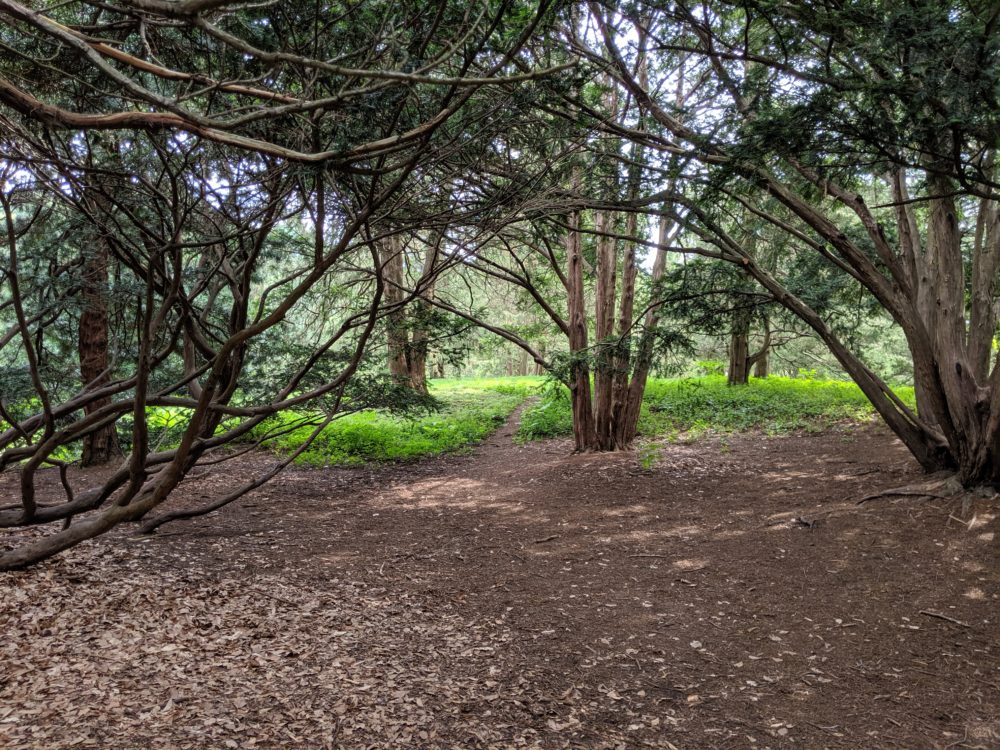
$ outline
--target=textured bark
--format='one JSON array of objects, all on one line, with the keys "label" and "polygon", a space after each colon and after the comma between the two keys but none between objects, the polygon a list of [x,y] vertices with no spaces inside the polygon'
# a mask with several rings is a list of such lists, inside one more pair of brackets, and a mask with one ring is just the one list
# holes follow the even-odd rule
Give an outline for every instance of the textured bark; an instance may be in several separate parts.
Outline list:
[{"label": "textured bark", "polygon": [[767,378],[769,375],[769,349],[763,349],[755,361],[753,376],[756,378]]},{"label": "textured bark", "polygon": [[429,334],[427,328],[427,319],[431,311],[431,302],[434,296],[434,269],[438,248],[437,242],[428,245],[425,251],[420,283],[421,291],[415,305],[417,312],[416,319],[412,326],[412,336],[408,349],[407,365],[409,381],[412,388],[421,393],[427,394],[427,363]]},{"label": "textured bark", "polygon": [[428,394],[427,378],[426,355],[425,341],[422,335],[422,330],[414,333],[414,339],[412,344],[411,355],[408,362],[408,380],[412,388],[417,392]]},{"label": "textured bark", "polygon": [[[654,299],[650,304],[646,313],[638,345],[633,359],[632,372],[622,413],[616,430],[619,443],[624,446],[628,445],[636,438],[642,401],[649,373],[652,366],[655,340],[654,332],[660,322],[663,307]],[[665,272],[668,240],[675,226],[673,221],[667,218],[665,210],[659,221],[658,232],[658,244],[650,279],[654,294]]]},{"label": "textured bark", "polygon": [[[588,345],[588,336],[585,306],[585,294],[579,212],[573,212],[569,218],[569,227],[565,240],[567,259],[566,281],[567,285],[568,333],[570,354],[572,358],[569,384],[573,419],[574,445],[576,451],[589,451],[598,449],[591,395],[590,370],[586,360]],[[578,183],[578,176],[574,181]]]},{"label": "textured bark", "polygon": [[766,319],[764,325],[764,335],[761,347],[757,352],[751,354],[749,350],[750,340],[750,328],[746,314],[738,313],[734,329],[731,334],[729,347],[730,359],[727,375],[728,385],[748,385],[751,369],[756,377],[768,377],[768,353],[770,348],[771,338],[770,329]]},{"label": "textured bark", "polygon": [[612,232],[612,215],[606,212],[598,212],[595,218],[595,229],[598,233],[596,253],[597,257],[595,307],[595,333],[597,344],[594,378],[594,401],[596,438],[598,449],[611,450],[615,448],[612,428],[613,422],[613,385],[615,366],[614,320],[616,288],[617,283],[616,244],[614,238],[599,235]]},{"label": "textured bark", "polygon": [[969,360],[974,378],[981,383],[987,381],[992,350],[992,344],[997,324],[997,309],[996,304],[997,276],[1000,271],[1000,211],[994,201],[983,200],[978,213],[972,262],[968,341]]},{"label": "textured bark", "polygon": [[[84,258],[82,277],[83,285],[83,307],[80,317],[78,331],[78,351],[81,381],[85,387],[94,389],[106,385],[109,380],[108,366],[109,322],[107,289],[109,262],[109,250],[105,238],[99,238]],[[122,455],[115,424],[111,423],[101,427],[86,435],[82,441],[81,465],[86,467],[105,464]],[[88,416],[111,403],[110,397],[89,402],[84,408],[84,413]]]},{"label": "textured bark", "polygon": [[391,309],[386,318],[387,358],[389,373],[396,382],[402,385],[410,385],[410,372],[407,357],[408,334],[406,328],[406,313],[402,305],[404,297],[403,282],[404,264],[402,242],[398,236],[394,235],[381,241],[381,245],[383,274],[385,278],[385,304]]},{"label": "textured bark", "polygon": [[[666,204],[659,220],[656,251],[650,279],[653,297],[646,312],[637,349],[633,352],[630,344],[619,354],[613,388],[613,433],[615,447],[622,449],[629,447],[637,436],[639,415],[654,351],[654,331],[660,321],[660,308],[654,299],[665,269],[667,244],[674,224],[668,217],[670,205]],[[637,270],[635,243],[628,244],[622,266],[622,294],[618,325],[619,337],[623,343],[630,342],[634,316]],[[639,194],[643,176],[642,172],[646,151],[642,145],[636,145],[632,164],[629,171],[628,194],[630,200],[635,200]],[[640,28],[638,37],[637,82],[644,88],[648,88],[648,62],[646,56],[646,31]],[[682,73],[677,79],[675,103],[679,109],[683,107],[685,98],[685,77]],[[629,237],[637,237],[637,216],[631,212],[627,217],[625,234]],[[644,131],[647,114],[644,108],[640,108],[637,130]],[[674,179],[668,185],[671,191],[677,186]],[[675,155],[670,160],[675,167],[678,161]]]},{"label": "textured bark", "polygon": [[[612,423],[611,427],[613,447],[617,449],[626,449],[635,438],[635,433],[629,431],[630,392],[629,386],[633,355],[631,341],[635,302],[637,270],[635,243],[628,243],[622,262],[622,287],[618,321],[619,350],[616,355],[612,391]],[[636,233],[637,220],[635,214],[629,214],[626,221],[626,236],[633,237]],[[642,393],[637,396],[641,402]]]},{"label": "textured bark", "polygon": [[749,381],[750,366],[748,332],[745,327],[731,332],[729,348],[729,364],[727,374],[727,381],[729,385],[747,385]]}]

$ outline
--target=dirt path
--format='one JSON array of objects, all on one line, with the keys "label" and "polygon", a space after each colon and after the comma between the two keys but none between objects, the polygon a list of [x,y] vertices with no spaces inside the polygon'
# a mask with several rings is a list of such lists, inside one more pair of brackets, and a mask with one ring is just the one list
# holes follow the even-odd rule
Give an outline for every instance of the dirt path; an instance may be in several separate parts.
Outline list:
[{"label": "dirt path", "polygon": [[[515,446],[510,424],[470,454],[384,468],[340,470],[295,469],[222,514],[168,527],[149,541],[123,535],[84,547],[36,570],[0,577],[0,746],[13,748],[438,747],[719,748],[1000,747],[1000,511],[983,500],[970,529],[949,517],[961,510],[945,502],[879,501],[857,508],[856,497],[917,478],[916,466],[886,432],[870,428],[788,437],[738,436],[662,447],[655,467],[644,469],[637,454],[571,457],[565,441]],[[189,483],[186,499],[195,504],[229,480],[213,477]]]}]

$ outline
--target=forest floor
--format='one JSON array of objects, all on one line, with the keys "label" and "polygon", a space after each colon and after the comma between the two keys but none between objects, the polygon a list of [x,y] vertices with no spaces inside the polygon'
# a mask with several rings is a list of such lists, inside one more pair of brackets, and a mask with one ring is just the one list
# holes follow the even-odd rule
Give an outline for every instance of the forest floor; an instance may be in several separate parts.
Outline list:
[{"label": "forest floor", "polygon": [[[961,502],[899,498],[856,504],[866,494],[919,479],[918,467],[882,428],[866,427],[775,437],[749,433],[662,445],[656,465],[644,469],[651,452],[573,456],[565,440],[516,446],[511,423],[469,454],[387,466],[344,469],[294,468],[246,499],[212,516],[167,526],[151,538],[136,538],[130,530],[87,544],[36,568],[0,577],[0,743],[3,748],[691,748],[1000,748],[1000,503],[979,499],[961,522]],[[271,458],[254,455],[235,468],[188,481],[180,503],[200,504]]]}]

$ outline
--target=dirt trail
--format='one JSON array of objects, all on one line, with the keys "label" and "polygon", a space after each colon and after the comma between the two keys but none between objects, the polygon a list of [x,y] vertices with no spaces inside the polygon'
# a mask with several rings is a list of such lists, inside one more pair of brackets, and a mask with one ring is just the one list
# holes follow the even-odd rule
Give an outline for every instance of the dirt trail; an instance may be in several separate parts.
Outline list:
[{"label": "dirt trail", "polygon": [[[748,435],[661,446],[655,465],[644,469],[637,454],[571,456],[565,440],[516,446],[511,423],[469,454],[381,468],[292,470],[236,506],[141,541],[126,534],[81,548],[50,564],[0,579],[0,747],[366,747],[717,748],[1000,747],[1000,555],[998,505],[981,500],[970,528],[949,517],[961,510],[944,501],[852,502],[867,493],[916,479],[919,473],[901,446],[883,430],[867,428],[779,437]],[[196,504],[230,480],[215,476],[188,483],[184,500]]]}]

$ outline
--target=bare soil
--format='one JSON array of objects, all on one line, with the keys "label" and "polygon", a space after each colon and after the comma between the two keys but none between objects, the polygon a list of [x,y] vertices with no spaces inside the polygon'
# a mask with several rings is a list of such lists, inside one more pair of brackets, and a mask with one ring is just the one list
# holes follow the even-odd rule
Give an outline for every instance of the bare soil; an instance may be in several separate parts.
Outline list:
[{"label": "bare soil", "polygon": [[[854,503],[868,493],[920,480],[919,469],[887,431],[870,427],[777,437],[754,434],[661,445],[655,465],[644,469],[651,452],[570,456],[567,441],[514,445],[510,424],[470,454],[371,469],[292,469],[250,497],[212,516],[166,526],[153,538],[136,538],[132,529],[78,548],[32,570],[0,576],[0,746],[7,748],[786,748],[1000,748],[1000,504],[979,498],[963,516],[961,502],[907,498]],[[259,454],[187,484],[178,504],[196,505],[273,459]]]}]

